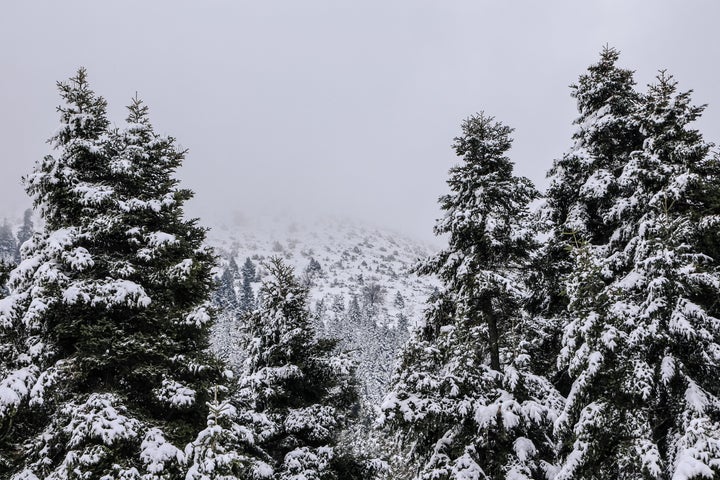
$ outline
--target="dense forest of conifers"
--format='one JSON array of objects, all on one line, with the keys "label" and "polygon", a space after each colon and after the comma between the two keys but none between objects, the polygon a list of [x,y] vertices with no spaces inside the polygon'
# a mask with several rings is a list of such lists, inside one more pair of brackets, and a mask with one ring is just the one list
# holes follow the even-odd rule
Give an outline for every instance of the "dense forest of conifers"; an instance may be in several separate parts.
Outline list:
[{"label": "dense forest of conifers", "polygon": [[465,119],[453,145],[459,161],[450,171],[435,232],[447,239],[447,247],[416,265],[419,274],[436,276],[442,285],[428,302],[425,317],[403,349],[374,426],[360,425],[353,360],[335,341],[317,336],[309,315],[307,286],[278,258],[269,261],[257,307],[243,316],[245,367],[232,372],[209,348],[209,330],[218,313],[210,301],[216,284],[211,273],[217,256],[205,243],[205,229],[184,217],[183,206],[193,193],[180,187],[175,174],[185,155],[172,138],[155,133],[145,104],[133,98],[123,127],[110,127],[105,100],[90,89],[85,70],[61,84],[60,126],[50,141],[54,153],[40,160],[23,182],[42,226],[25,228],[20,255],[0,255],[0,477],[15,480],[186,480],[235,479],[328,480],[383,478],[429,480],[684,480],[720,478],[720,159],[692,124],[703,112],[665,71],[644,91],[637,90],[632,71],[618,67],[619,52],[608,47],[571,88],[579,110],[570,149],[551,166],[549,189],[542,195],[528,179],[517,175],[508,155],[513,130],[484,112]]}]

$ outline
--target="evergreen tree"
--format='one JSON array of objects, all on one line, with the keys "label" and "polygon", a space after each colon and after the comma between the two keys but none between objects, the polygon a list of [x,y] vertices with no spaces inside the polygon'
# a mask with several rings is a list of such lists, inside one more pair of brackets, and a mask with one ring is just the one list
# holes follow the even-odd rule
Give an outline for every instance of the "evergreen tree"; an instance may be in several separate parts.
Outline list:
[{"label": "evergreen tree", "polygon": [[404,298],[399,290],[396,293],[393,303],[394,306],[399,310],[401,310],[405,308],[405,302]]},{"label": "evergreen tree", "polygon": [[303,276],[303,282],[307,284],[310,288],[314,283],[316,278],[322,275],[322,267],[318,261],[311,257],[309,262],[304,271]]},{"label": "evergreen tree", "polygon": [[109,131],[105,101],[89,88],[84,68],[68,82],[58,84],[64,104],[58,108],[62,124],[50,141],[57,154],[46,156],[26,179],[26,188],[45,223],[45,230],[35,234],[23,246],[24,262],[10,275],[11,294],[0,302],[0,425],[4,433],[0,445],[0,475],[14,480],[82,478],[162,479],[183,477],[193,457],[193,442],[206,425],[213,386],[224,381],[222,365],[207,351],[212,314],[208,301],[212,288],[213,253],[203,245],[205,230],[183,218],[183,205],[192,192],[180,188],[173,175],[186,154],[175,146],[174,139],[155,134],[147,118],[147,109],[137,99],[130,105],[126,129]]},{"label": "evergreen tree", "polygon": [[317,338],[312,328],[307,303],[307,289],[294,275],[293,269],[274,257],[267,266],[268,276],[261,289],[262,301],[258,309],[249,316],[250,354],[247,363],[249,375],[241,381],[241,396],[254,408],[255,416],[259,415],[268,420],[259,434],[259,445],[273,460],[276,479],[297,479],[302,478],[322,480],[364,478],[362,464],[338,449],[338,439],[357,401],[353,372],[354,366],[346,356],[333,353],[336,341]]},{"label": "evergreen tree", "polygon": [[14,263],[16,258],[16,249],[17,247],[14,235],[13,235],[11,226],[8,224],[7,219],[4,219],[3,223],[0,227],[0,262],[7,263]]},{"label": "evergreen tree", "polygon": [[209,408],[207,427],[198,434],[197,438],[188,450],[192,456],[191,466],[184,480],[238,480],[272,478],[272,467],[266,463],[257,459],[257,456],[262,456],[262,452],[253,447],[252,456],[248,456],[244,452],[248,450],[253,438],[252,432],[247,427],[237,423],[238,415],[233,405],[227,401],[218,401],[217,395],[213,402],[208,404]]},{"label": "evergreen tree", "polygon": [[353,294],[349,303],[348,310],[348,317],[353,324],[358,325],[362,320],[362,314],[358,300],[357,294]]},{"label": "evergreen tree", "polygon": [[246,258],[242,268],[242,288],[240,300],[240,308],[241,312],[248,312],[254,309],[256,302],[251,283],[255,281],[256,275],[256,269],[254,264],[250,258]]},{"label": "evergreen tree", "polygon": [[240,341],[240,335],[238,319],[242,312],[235,288],[236,279],[239,278],[239,269],[233,257],[229,256],[227,263],[218,281],[214,296],[214,304],[219,311],[217,320],[214,326],[212,335],[213,347],[216,352],[232,366],[239,366],[242,351],[238,348]]},{"label": "evergreen tree", "polygon": [[215,293],[215,302],[221,310],[237,310],[239,307],[239,303],[235,289],[235,280],[240,277],[238,265],[232,256],[228,256],[227,265],[223,270],[223,272],[219,279],[217,289]]},{"label": "evergreen tree", "polygon": [[601,53],[599,61],[589,67],[572,88],[572,97],[576,99],[579,116],[574,122],[577,128],[572,138],[573,146],[561,159],[555,161],[549,173],[550,186],[546,194],[545,205],[540,212],[542,226],[549,238],[533,258],[534,269],[529,281],[532,294],[528,307],[533,316],[543,320],[531,329],[537,332],[537,350],[532,352],[537,371],[547,372],[565,395],[569,389],[565,371],[557,371],[556,362],[561,346],[562,332],[569,321],[565,315],[569,300],[565,294],[564,281],[573,268],[572,250],[577,238],[592,245],[602,245],[608,242],[617,224],[609,213],[620,193],[619,178],[632,153],[642,148],[643,136],[633,114],[641,96],[634,89],[635,84],[632,71],[618,67],[619,51],[606,47]]},{"label": "evergreen tree", "polygon": [[607,211],[607,223],[617,225],[606,246],[581,247],[568,287],[572,319],[565,334],[561,364],[569,369],[573,382],[564,413],[557,422],[557,433],[564,446],[562,469],[556,479],[659,479],[688,480],[720,476],[720,388],[716,381],[720,376],[720,318],[716,299],[720,294],[720,273],[718,266],[720,162],[709,154],[710,146],[688,124],[699,117],[704,107],[692,106],[689,92],[678,94],[674,80],[662,73],[633,115],[645,138],[643,148],[633,153],[617,180],[622,193]]},{"label": "evergreen tree", "polygon": [[521,307],[526,295],[522,288],[521,277],[534,244],[534,232],[529,228],[528,203],[538,195],[528,179],[513,176],[513,164],[505,155],[511,144],[511,129],[482,114],[467,119],[462,126],[462,135],[455,139],[454,148],[462,163],[451,169],[448,182],[451,192],[440,199],[444,215],[435,228],[437,235],[448,235],[449,246],[419,266],[419,273],[438,275],[444,286],[431,300],[423,329],[418,331],[406,346],[390,392],[382,405],[384,423],[399,434],[400,442],[410,452],[412,471],[398,473],[400,478],[431,479],[541,479],[553,471],[554,451],[548,434],[561,400],[548,380],[530,372],[527,346],[522,337],[524,322]]},{"label": "evergreen tree", "polygon": [[2,225],[0,225],[0,294],[5,294],[6,292],[5,284],[8,279],[9,273],[17,263],[16,254],[17,246],[16,248],[15,238],[12,233],[12,230],[6,219],[5,219]]},{"label": "evergreen tree", "polygon": [[32,209],[26,209],[24,213],[23,224],[20,228],[17,233],[17,247],[16,262],[19,263],[21,259],[21,246],[28,240],[32,237],[34,230],[34,225],[32,219]]},{"label": "evergreen tree", "polygon": [[405,300],[400,291],[397,291],[394,300],[394,306],[398,311],[396,315],[396,326],[395,331],[398,345],[402,345],[407,339],[409,326],[408,316],[405,309]]}]

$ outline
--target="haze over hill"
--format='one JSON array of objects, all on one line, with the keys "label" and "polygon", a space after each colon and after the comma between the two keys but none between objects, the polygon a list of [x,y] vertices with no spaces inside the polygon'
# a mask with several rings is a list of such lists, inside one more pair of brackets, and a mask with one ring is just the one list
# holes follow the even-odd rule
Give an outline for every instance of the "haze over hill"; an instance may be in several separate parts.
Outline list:
[{"label": "haze over hill", "polygon": [[0,42],[11,47],[0,50],[0,99],[4,108],[0,124],[0,206],[18,217],[29,203],[18,182],[49,151],[45,141],[57,127],[55,82],[69,77],[80,65],[87,67],[91,85],[108,100],[110,121],[120,126],[127,113],[124,108],[135,94],[146,101],[158,130],[175,136],[190,153],[179,173],[184,185],[198,192],[187,212],[206,219],[219,210],[240,209],[251,214],[290,209],[347,215],[387,226],[430,242],[448,167],[457,161],[450,146],[463,119],[482,109],[516,129],[511,155],[520,172],[544,188],[546,171],[569,145],[575,106],[568,87],[606,43],[622,51],[621,63],[635,69],[640,88],[653,80],[658,68],[667,68],[682,84],[694,87],[698,102],[711,104],[700,122],[715,132],[720,119],[719,69],[718,2],[599,1],[509,2],[456,1],[338,2],[185,2],[172,0],[108,2],[76,1],[70,9],[64,2],[5,2],[0,22]]},{"label": "haze over hill", "polygon": [[[436,248],[398,233],[346,219],[319,217],[297,221],[289,217],[257,218],[238,217],[210,231],[209,240],[221,257],[218,278],[229,268],[228,263],[232,258],[239,267],[234,284],[236,295],[242,296],[242,268],[249,259],[256,271],[251,283],[255,297],[267,273],[265,265],[273,257],[279,257],[294,267],[296,275],[309,287],[309,305],[318,334],[341,340],[341,349],[349,351],[358,364],[362,395],[370,406],[378,406],[394,366],[395,358],[413,326],[421,324],[428,297],[439,283],[435,278],[418,276],[411,271],[417,260],[427,258]],[[224,318],[219,321],[215,331],[216,347],[227,355],[240,370],[243,356],[241,320]]]}]

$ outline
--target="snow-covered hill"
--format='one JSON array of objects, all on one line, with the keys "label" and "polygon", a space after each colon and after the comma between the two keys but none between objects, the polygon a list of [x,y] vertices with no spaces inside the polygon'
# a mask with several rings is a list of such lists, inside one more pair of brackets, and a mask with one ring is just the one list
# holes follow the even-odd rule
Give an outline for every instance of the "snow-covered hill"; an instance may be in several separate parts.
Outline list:
[{"label": "snow-covered hill", "polygon": [[[273,256],[278,256],[294,267],[297,275],[310,286],[310,306],[320,334],[340,339],[342,348],[352,352],[357,359],[361,390],[369,403],[377,403],[391,374],[396,353],[408,335],[408,329],[421,320],[427,298],[435,287],[434,279],[415,275],[409,271],[417,260],[432,253],[432,247],[392,232],[351,222],[329,219],[295,222],[277,218],[258,221],[242,221],[213,228],[208,238],[223,259],[222,269],[227,269],[231,257],[241,268],[249,258],[256,270],[251,287],[256,295],[265,272],[263,262]],[[228,320],[219,322],[215,339],[231,351],[229,357],[235,361],[242,358],[242,352],[237,351],[237,325]],[[242,296],[242,276],[237,271],[234,284],[236,295]]]}]

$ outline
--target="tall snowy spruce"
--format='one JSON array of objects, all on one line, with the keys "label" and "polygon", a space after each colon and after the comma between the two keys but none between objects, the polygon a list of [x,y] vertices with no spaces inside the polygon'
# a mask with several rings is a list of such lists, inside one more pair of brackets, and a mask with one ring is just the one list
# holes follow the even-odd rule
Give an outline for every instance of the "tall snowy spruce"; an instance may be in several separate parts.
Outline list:
[{"label": "tall snowy spruce", "polygon": [[717,300],[720,296],[720,281],[718,239],[720,224],[720,164],[699,132],[687,126],[701,115],[703,108],[691,105],[690,92],[678,93],[672,77],[661,74],[632,116],[645,139],[642,148],[632,154],[616,180],[620,193],[604,214],[606,224],[615,226],[605,245],[584,245],[577,249],[575,270],[568,278],[569,312],[573,319],[566,330],[560,364],[567,367],[573,381],[565,409],[556,426],[558,437],[563,442],[563,464],[557,479],[662,479],[685,480],[720,477],[720,321]]},{"label": "tall snowy spruce", "polygon": [[274,478],[280,480],[344,480],[372,478],[365,465],[339,446],[340,436],[358,403],[354,373],[354,365],[346,355],[335,353],[336,341],[316,337],[307,303],[308,289],[295,277],[293,269],[277,258],[272,258],[266,266],[268,274],[261,287],[259,307],[247,317],[250,341],[247,363],[248,374],[241,382],[241,396],[251,408],[248,424],[256,426],[258,446],[267,454],[274,469]]},{"label": "tall snowy spruce", "polygon": [[[137,99],[129,108],[128,125],[122,130],[109,130],[105,101],[90,90],[83,68],[73,78],[58,85],[64,103],[58,109],[62,124],[50,141],[56,153],[43,158],[24,182],[44,223],[44,230],[33,235],[23,246],[23,260],[10,276],[11,293],[0,301],[0,476],[14,480],[61,479],[180,479],[223,448],[219,445],[203,457],[202,434],[212,425],[216,431],[217,416],[207,406],[215,403],[215,393],[225,380],[222,365],[206,351],[212,315],[207,302],[213,286],[211,271],[215,256],[203,245],[205,233],[194,221],[183,220],[183,205],[192,192],[179,188],[173,175],[185,156],[170,137],[156,135],[147,119],[147,110]],[[212,464],[238,474],[224,478],[242,478],[242,449],[221,457]],[[187,478],[221,478],[211,474]],[[250,439],[237,427],[242,442]]]},{"label": "tall snowy spruce", "polygon": [[422,264],[418,272],[437,275],[443,283],[426,312],[425,326],[409,341],[382,407],[382,420],[397,436],[402,452],[405,469],[396,467],[393,478],[433,479],[545,479],[554,472],[554,447],[549,435],[557,411],[562,408],[562,399],[547,379],[530,371],[531,359],[527,353],[528,345],[523,339],[527,319],[521,311],[527,295],[522,280],[534,244],[534,232],[529,226],[528,204],[538,195],[529,180],[513,175],[513,165],[506,155],[511,145],[511,129],[480,113],[462,123],[462,135],[455,139],[454,148],[462,162],[450,170],[449,185],[451,192],[440,199],[444,215],[435,228],[437,235],[448,235],[448,247]]},{"label": "tall snowy spruce", "polygon": [[531,278],[532,297],[529,308],[535,317],[545,317],[537,325],[539,350],[533,353],[539,368],[547,372],[558,385],[563,394],[567,394],[568,387],[565,372],[556,370],[556,359],[561,347],[562,332],[568,321],[565,314],[568,301],[563,282],[573,267],[571,251],[579,240],[595,245],[607,243],[616,225],[608,213],[619,193],[618,178],[633,152],[642,148],[642,135],[633,113],[640,98],[634,87],[633,71],[618,67],[619,51],[605,47],[601,53],[599,61],[589,67],[572,88],[572,97],[576,99],[579,116],[574,122],[577,128],[572,138],[573,146],[561,159],[555,161],[549,173],[550,186],[546,194],[544,207],[540,210],[542,227],[548,233],[548,239],[534,257],[534,272]]}]

